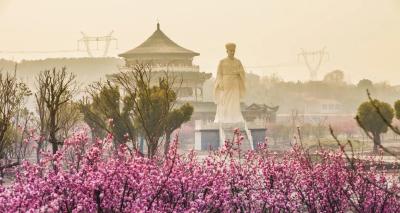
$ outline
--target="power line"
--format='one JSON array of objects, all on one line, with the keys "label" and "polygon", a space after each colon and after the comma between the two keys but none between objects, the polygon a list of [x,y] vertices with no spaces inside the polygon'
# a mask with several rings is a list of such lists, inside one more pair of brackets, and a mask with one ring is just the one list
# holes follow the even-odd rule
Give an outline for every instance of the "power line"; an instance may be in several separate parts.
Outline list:
[{"label": "power line", "polygon": [[295,62],[291,63],[282,63],[266,65],[256,65],[244,66],[244,68],[271,68],[288,67],[295,66],[299,66],[299,64]]},{"label": "power line", "polygon": [[[25,50],[27,51],[19,50],[0,50],[0,54],[22,54],[20,55],[27,54],[44,54],[65,53],[76,53],[81,52],[79,53],[87,52],[90,57],[93,57],[93,52],[96,51],[103,51],[103,56],[108,54],[108,48],[104,49],[93,49],[89,47],[89,49],[79,49],[79,45],[81,42],[85,42],[86,41],[82,38],[82,39],[78,40],[78,49],[72,50],[51,50],[47,51],[39,50]],[[263,65],[252,65],[244,66],[245,69],[256,69],[271,68],[290,67],[299,66],[299,62],[286,62],[284,63],[271,64]],[[97,37],[91,37],[89,40],[97,42],[101,40],[94,39]],[[201,66],[204,68],[214,68],[214,66]],[[107,38],[102,37],[106,40]]]},{"label": "power line", "polygon": [[[111,42],[115,42],[116,46],[116,49],[118,49],[118,40],[114,37],[112,36],[113,32],[112,30],[111,32],[104,36],[89,36],[82,32],[81,31],[82,37],[82,38],[78,40],[77,41],[77,49],[73,50],[74,49],[49,50],[51,51],[35,50],[0,50],[0,54],[45,54],[64,53],[68,53],[87,52],[90,57],[93,57],[92,51],[100,50],[103,52],[102,55],[103,57],[107,56]],[[91,43],[95,43],[97,47],[95,50],[92,49],[90,44],[93,44]],[[80,49],[80,44],[83,43],[85,47],[84,50]],[[104,42],[103,49],[100,49],[98,45]]]},{"label": "power line", "polygon": [[[273,68],[290,67],[300,66],[302,65],[297,62],[288,62],[284,63],[271,64],[261,65],[246,65],[242,66],[247,70],[248,69],[258,69],[269,68]],[[201,67],[204,69],[216,69],[216,66],[208,64]]]},{"label": "power line", "polygon": [[24,51],[20,50],[0,50],[0,53],[9,54],[43,54],[56,53],[60,53],[77,52],[85,52],[82,50],[53,50],[49,51],[33,50]]}]

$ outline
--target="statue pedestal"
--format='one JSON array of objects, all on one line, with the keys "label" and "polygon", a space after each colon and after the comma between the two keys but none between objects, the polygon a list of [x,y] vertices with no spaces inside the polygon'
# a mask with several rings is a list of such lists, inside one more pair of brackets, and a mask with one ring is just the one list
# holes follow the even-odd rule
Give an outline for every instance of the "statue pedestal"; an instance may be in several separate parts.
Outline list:
[{"label": "statue pedestal", "polygon": [[218,149],[224,145],[224,140],[234,140],[234,131],[237,127],[241,132],[241,134],[244,138],[240,147],[242,151],[253,150],[256,148],[258,143],[264,142],[266,135],[266,128],[259,124],[253,123],[245,124],[247,123],[242,123],[222,124],[210,122],[206,122],[199,120],[195,120],[195,150],[201,151],[214,150]]}]

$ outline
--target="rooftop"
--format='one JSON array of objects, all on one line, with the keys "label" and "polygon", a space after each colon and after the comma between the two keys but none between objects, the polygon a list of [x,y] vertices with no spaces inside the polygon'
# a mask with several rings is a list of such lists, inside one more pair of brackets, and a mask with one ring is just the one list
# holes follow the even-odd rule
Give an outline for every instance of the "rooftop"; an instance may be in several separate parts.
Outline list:
[{"label": "rooftop", "polygon": [[124,57],[152,54],[182,54],[187,55],[192,57],[200,55],[199,53],[190,50],[182,47],[177,44],[169,38],[161,31],[159,22],[158,24],[157,22],[157,28],[155,32],[145,41],[141,44],[135,48],[128,51],[119,55],[119,56]]}]

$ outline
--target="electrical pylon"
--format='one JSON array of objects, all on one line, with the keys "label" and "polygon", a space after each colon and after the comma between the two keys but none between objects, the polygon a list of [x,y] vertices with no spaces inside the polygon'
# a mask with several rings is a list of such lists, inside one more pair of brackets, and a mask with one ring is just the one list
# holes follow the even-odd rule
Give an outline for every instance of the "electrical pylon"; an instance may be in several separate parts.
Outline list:
[{"label": "electrical pylon", "polygon": [[[298,57],[303,57],[304,62],[306,65],[310,73],[310,80],[317,80],[318,76],[318,72],[325,58],[327,59],[329,58],[329,54],[326,50],[326,46],[321,49],[316,51],[306,51],[303,49],[301,49],[301,51],[298,55]],[[313,62],[313,66],[312,64]]]},{"label": "electrical pylon", "polygon": [[118,46],[118,40],[114,37],[112,36],[113,32],[112,30],[108,35],[104,36],[89,36],[87,35],[83,32],[81,32],[82,36],[82,38],[77,41],[77,48],[78,52],[80,49],[81,43],[83,43],[87,52],[90,57],[93,57],[93,54],[92,49],[90,44],[94,42],[96,43],[96,50],[99,50],[99,43],[104,43],[103,48],[104,46],[103,53],[103,57],[107,56],[111,42],[114,41],[115,41],[116,47],[117,50]]}]

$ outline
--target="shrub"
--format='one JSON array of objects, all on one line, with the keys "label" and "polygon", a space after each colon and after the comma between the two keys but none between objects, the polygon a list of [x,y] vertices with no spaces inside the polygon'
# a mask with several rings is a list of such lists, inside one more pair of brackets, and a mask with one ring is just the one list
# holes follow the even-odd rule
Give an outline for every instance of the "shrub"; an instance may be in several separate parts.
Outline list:
[{"label": "shrub", "polygon": [[347,155],[340,150],[335,151],[319,150],[312,154],[296,146],[291,150],[279,157],[269,151],[266,143],[260,144],[257,150],[243,153],[237,148],[243,138],[236,132],[239,139],[232,142],[226,141],[224,147],[217,151],[209,154],[204,160],[200,160],[194,151],[184,155],[177,154],[177,139],[172,143],[166,158],[162,157],[146,158],[136,153],[130,153],[126,146],[122,144],[114,151],[111,146],[112,136],[97,141],[92,144],[85,132],[80,132],[65,141],[63,148],[55,154],[45,153],[39,165],[26,162],[18,169],[15,181],[10,187],[0,187],[0,212],[26,212],[30,211],[51,212],[179,212],[187,211],[192,212],[278,212],[282,211],[295,212],[344,212],[348,211],[367,212],[398,212],[400,207],[399,192],[399,180],[376,169],[382,162],[372,159],[367,162],[356,159],[345,160]]}]

